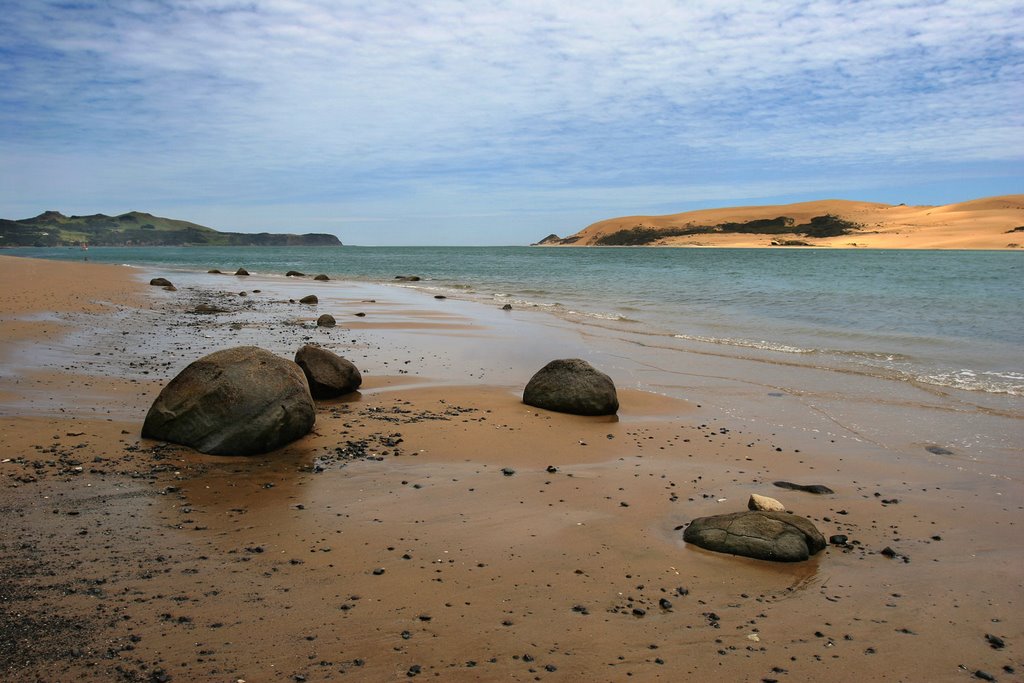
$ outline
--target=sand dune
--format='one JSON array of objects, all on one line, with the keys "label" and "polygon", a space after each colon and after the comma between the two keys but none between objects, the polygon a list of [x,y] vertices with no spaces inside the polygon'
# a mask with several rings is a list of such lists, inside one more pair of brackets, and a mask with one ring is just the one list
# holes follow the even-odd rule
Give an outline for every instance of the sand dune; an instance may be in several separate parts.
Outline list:
[{"label": "sand dune", "polygon": [[781,205],[754,206],[708,209],[658,216],[625,216],[596,222],[568,238],[576,246],[598,245],[601,239],[616,232],[640,227],[661,230],[696,228],[785,216],[793,219],[795,226],[806,223],[816,216],[832,215],[859,226],[850,234],[818,238],[795,234],[720,233],[664,236],[652,242],[647,246],[766,247],[775,242],[798,240],[813,246],[837,248],[968,249],[1012,249],[1024,247],[1024,230],[1013,232],[1024,225],[1024,194],[984,198],[942,206],[910,206],[832,199]]}]

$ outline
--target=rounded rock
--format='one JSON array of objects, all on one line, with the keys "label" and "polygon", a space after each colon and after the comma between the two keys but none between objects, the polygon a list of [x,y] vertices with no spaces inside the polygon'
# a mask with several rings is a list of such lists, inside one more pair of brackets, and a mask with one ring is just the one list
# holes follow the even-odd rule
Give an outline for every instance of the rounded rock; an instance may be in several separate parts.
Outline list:
[{"label": "rounded rock", "polygon": [[305,376],[312,396],[318,399],[333,398],[356,391],[361,384],[361,374],[354,364],[340,356],[320,347],[309,345],[305,345],[296,352],[295,361]]},{"label": "rounded rock", "polygon": [[532,377],[524,390],[523,402],[528,405],[553,411],[581,415],[611,415],[617,412],[619,405],[614,384],[609,376],[597,370],[582,359],[558,359],[550,362]]},{"label": "rounded rock", "polygon": [[315,419],[315,407],[305,377],[296,364],[257,347],[243,346],[215,352],[193,362],[166,385],[150,408],[142,429],[142,436],[189,446],[203,453],[223,455],[252,455],[272,451],[305,435],[312,429]]}]

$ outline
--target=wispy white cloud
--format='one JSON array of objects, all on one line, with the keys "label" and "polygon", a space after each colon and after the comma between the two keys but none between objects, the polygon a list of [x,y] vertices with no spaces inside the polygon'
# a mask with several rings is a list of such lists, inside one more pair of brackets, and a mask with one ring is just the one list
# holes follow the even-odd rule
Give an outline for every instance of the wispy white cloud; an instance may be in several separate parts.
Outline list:
[{"label": "wispy white cloud", "polygon": [[988,163],[1019,178],[1024,148],[1024,10],[1017,2],[992,0],[742,1],[616,3],[331,1],[137,0],[123,3],[63,2],[4,3],[0,31],[11,38],[0,56],[0,208],[90,200],[205,206],[331,204],[342,214],[365,214],[358,206],[379,201],[400,216],[429,209],[431,192],[453,202],[448,211],[478,213],[481,197],[509,213],[534,201],[574,203],[582,195],[610,208],[629,196],[637,211],[669,201],[657,187],[677,192],[681,203],[697,188],[720,192],[719,199],[748,198],[755,188],[778,187],[777,197],[816,188],[871,187],[880,174],[933,178],[938,164],[954,177],[965,165]]}]

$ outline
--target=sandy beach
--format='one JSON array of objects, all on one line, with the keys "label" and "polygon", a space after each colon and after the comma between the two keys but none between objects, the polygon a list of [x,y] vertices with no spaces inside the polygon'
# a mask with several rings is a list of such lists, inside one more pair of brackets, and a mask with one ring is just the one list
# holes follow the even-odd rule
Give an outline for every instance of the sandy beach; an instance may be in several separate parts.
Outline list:
[{"label": "sandy beach", "polygon": [[[701,371],[668,373],[655,350],[629,350],[584,328],[528,311],[506,311],[383,285],[192,274],[0,256],[0,521],[0,678],[12,681],[115,680],[131,681],[512,680],[579,681],[1024,680],[1024,528],[1024,471],[1020,406],[950,407],[852,377],[842,385],[811,368],[736,369],[736,359],[700,358]],[[143,418],[159,390],[188,363],[213,350],[254,343],[288,359],[304,343],[320,344],[354,361],[365,378],[359,393],[318,403],[314,432],[276,452],[254,457],[211,456],[139,437]],[[753,492],[776,498],[829,535],[848,536],[804,563],[779,564],[714,553],[683,543],[681,530],[695,517],[742,510]],[[564,415],[523,405],[522,389],[534,371],[558,357],[585,357],[616,380],[621,406],[618,418]],[[774,487],[775,480],[827,485],[835,494],[815,495]],[[949,448],[951,434],[976,433],[977,450]],[[313,321],[325,311],[338,318],[338,328],[316,328]],[[200,302],[229,309],[219,316],[193,313]],[[158,275],[173,279],[178,292],[146,285]],[[288,302],[303,293],[317,293],[317,307]],[[664,386],[663,395],[637,389]]]}]

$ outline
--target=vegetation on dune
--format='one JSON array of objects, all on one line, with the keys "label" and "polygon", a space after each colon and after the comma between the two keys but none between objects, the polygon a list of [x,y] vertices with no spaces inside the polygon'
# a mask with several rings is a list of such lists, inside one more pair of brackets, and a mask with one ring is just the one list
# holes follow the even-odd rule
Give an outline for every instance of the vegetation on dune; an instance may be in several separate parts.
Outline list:
[{"label": "vegetation on dune", "polygon": [[0,219],[0,246],[12,247],[21,246],[73,246],[81,244],[100,246],[337,246],[341,244],[336,236],[328,234],[285,234],[259,233],[255,234],[223,232],[190,222],[160,217],[140,212],[132,212],[114,216],[99,214],[84,216],[67,216],[55,211],[48,211],[32,218],[17,220]]},{"label": "vegetation on dune", "polygon": [[[601,246],[634,246],[647,245],[669,237],[731,233],[736,234],[758,234],[769,235],[792,234],[815,238],[831,237],[848,234],[861,226],[831,214],[813,217],[809,223],[796,225],[793,218],[784,216],[768,219],[757,219],[745,222],[727,222],[709,226],[695,226],[656,228],[639,225],[601,236],[594,240],[593,244]],[[569,243],[563,239],[562,244]]]}]

